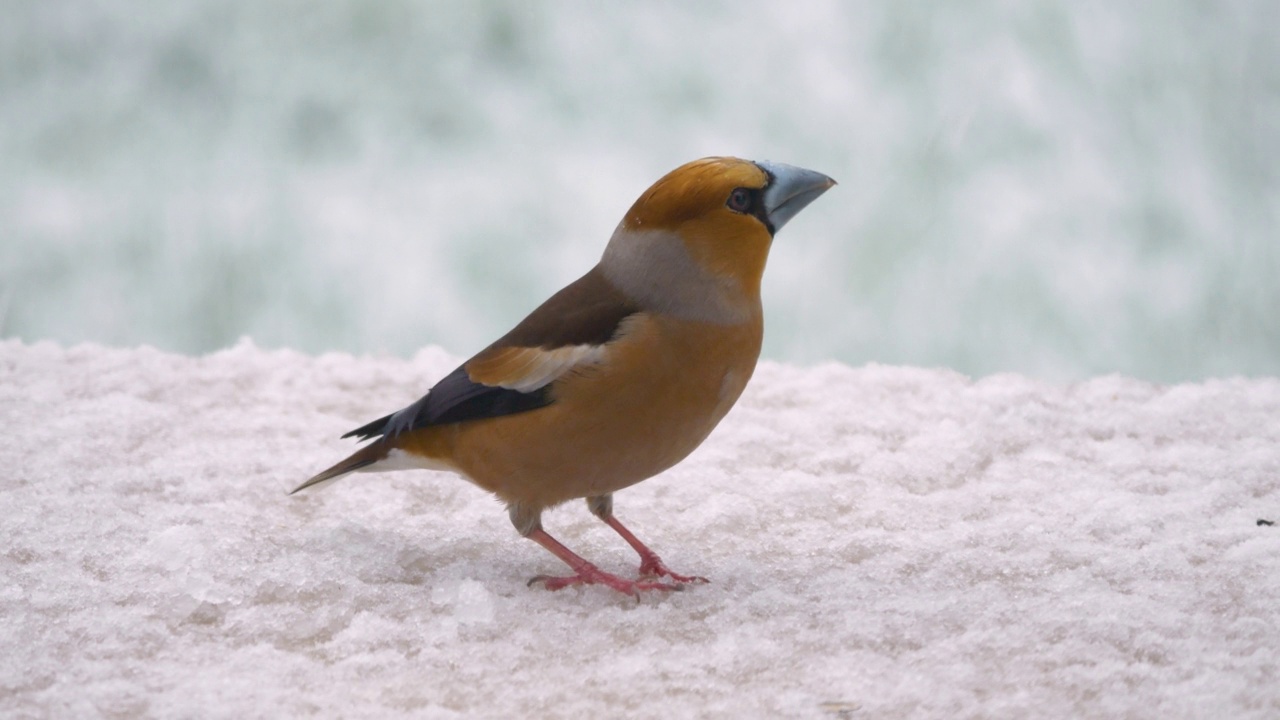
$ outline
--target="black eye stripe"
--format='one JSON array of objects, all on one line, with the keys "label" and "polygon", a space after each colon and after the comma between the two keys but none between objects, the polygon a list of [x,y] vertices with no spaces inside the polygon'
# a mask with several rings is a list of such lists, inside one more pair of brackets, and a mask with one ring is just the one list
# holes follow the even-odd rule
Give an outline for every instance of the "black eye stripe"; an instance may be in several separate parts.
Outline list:
[{"label": "black eye stripe", "polygon": [[[730,194],[725,204],[731,211],[756,217],[768,230],[771,235],[776,231],[768,217],[764,204],[763,195],[765,188],[754,188],[740,187],[734,189]],[[769,176],[769,185],[773,180],[772,176]]]}]

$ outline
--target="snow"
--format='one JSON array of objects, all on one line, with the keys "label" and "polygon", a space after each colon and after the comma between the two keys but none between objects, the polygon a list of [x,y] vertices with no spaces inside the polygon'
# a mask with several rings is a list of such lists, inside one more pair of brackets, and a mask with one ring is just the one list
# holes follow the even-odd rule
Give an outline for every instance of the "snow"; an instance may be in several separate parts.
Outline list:
[{"label": "snow", "polygon": [[[712,583],[636,601],[597,587],[551,593],[524,585],[535,574],[563,572],[553,556],[515,534],[496,501],[452,475],[422,472],[354,476],[321,493],[286,496],[288,489],[352,449],[338,434],[414,399],[459,359],[433,347],[406,360],[261,350],[248,342],[208,356],[0,341],[0,459],[8,470],[1,491],[0,715],[7,717],[1196,717],[1274,717],[1280,714],[1280,528],[1256,523],[1280,515],[1280,380],[1234,378],[1165,387],[1114,375],[1061,386],[1009,374],[973,379],[946,370],[763,363],[739,405],[700,450],[677,468],[616,496],[616,511],[677,572],[707,575]],[[575,503],[547,514],[547,530],[607,570],[634,573],[636,558],[621,540]]]}]

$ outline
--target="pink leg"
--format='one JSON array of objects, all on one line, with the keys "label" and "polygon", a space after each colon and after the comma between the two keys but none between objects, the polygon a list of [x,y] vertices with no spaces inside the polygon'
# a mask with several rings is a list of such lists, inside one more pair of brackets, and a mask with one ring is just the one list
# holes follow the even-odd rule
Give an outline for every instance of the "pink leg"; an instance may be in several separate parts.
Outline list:
[{"label": "pink leg", "polygon": [[651,550],[637,538],[610,513],[600,518],[612,528],[640,555],[641,561],[639,572],[641,577],[668,577],[677,583],[705,583],[709,582],[705,577],[679,575],[668,569],[658,555]]},{"label": "pink leg", "polygon": [[[681,590],[680,586],[662,582],[640,581],[630,581],[605,572],[574,553],[539,527],[526,535],[569,565],[576,574],[568,577],[538,576],[532,579],[528,584],[541,583],[549,590],[556,590],[573,585],[586,584],[602,584],[622,593],[630,595],[639,599],[639,590],[662,590],[666,591]],[[661,563],[656,557],[649,553],[660,567]],[[678,576],[672,576],[679,582]]]}]

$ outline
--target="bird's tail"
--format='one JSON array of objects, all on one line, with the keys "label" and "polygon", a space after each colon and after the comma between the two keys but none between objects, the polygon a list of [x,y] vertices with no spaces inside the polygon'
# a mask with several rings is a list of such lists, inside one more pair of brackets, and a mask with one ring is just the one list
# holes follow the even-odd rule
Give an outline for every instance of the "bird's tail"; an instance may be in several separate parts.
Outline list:
[{"label": "bird's tail", "polygon": [[366,468],[387,458],[390,450],[389,444],[384,442],[376,442],[357,451],[348,457],[329,468],[312,477],[290,492],[290,495],[305,489],[335,480],[350,473]]}]

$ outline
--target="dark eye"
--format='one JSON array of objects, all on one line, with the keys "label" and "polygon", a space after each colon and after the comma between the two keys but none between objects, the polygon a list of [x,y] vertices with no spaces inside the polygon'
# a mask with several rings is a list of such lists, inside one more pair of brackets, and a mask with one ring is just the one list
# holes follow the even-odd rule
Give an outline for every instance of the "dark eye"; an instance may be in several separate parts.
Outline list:
[{"label": "dark eye", "polygon": [[726,203],[727,207],[735,212],[744,213],[749,210],[751,203],[751,193],[745,188],[737,188],[732,191]]}]

